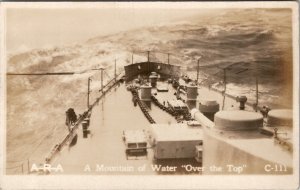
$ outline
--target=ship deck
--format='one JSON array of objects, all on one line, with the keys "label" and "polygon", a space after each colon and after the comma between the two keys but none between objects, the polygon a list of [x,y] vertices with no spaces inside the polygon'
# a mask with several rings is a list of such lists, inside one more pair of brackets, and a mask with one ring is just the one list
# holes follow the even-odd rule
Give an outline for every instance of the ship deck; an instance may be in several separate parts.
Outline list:
[{"label": "ship deck", "polygon": [[[125,85],[123,84],[114,89],[103,98],[99,103],[99,105],[94,108],[91,116],[89,129],[92,133],[88,135],[88,138],[83,138],[83,132],[79,127],[78,132],[78,138],[75,146],[64,148],[54,161],[54,165],[61,164],[65,174],[73,174],[84,173],[85,166],[88,164],[92,171],[87,173],[97,173],[96,167],[102,165],[106,167],[125,166],[140,166],[144,164],[150,164],[151,161],[147,159],[131,160],[126,160],[125,147],[121,137],[123,130],[127,129],[134,130],[147,129],[149,124],[138,106],[134,107],[134,106],[131,100],[131,93],[127,91]],[[115,174],[120,172],[98,172],[104,174]],[[150,150],[148,156],[150,156],[151,152]]]},{"label": "ship deck", "polygon": [[[153,152],[149,147],[147,156],[131,157],[127,158],[125,151],[126,147],[122,139],[123,130],[149,130],[150,124],[142,112],[138,105],[134,106],[131,92],[126,89],[126,84],[121,84],[108,93],[100,101],[98,105],[93,108],[89,128],[91,132],[88,137],[84,139],[81,127],[77,129],[78,139],[75,145],[62,149],[52,162],[52,165],[60,164],[63,168],[65,174],[93,174],[104,175],[129,174],[134,175],[143,174],[201,174],[201,172],[187,172],[180,166],[186,164],[190,164],[194,166],[202,166],[194,159],[170,159],[162,161],[153,160]],[[164,124],[177,123],[174,117],[162,110],[152,103],[147,111],[157,123]],[[198,90],[198,100],[207,99],[215,99],[220,105],[220,109],[222,109],[223,96],[217,92],[201,86]],[[157,99],[161,102],[171,99],[175,99],[174,93],[176,90],[168,83],[169,92],[157,92]],[[234,99],[226,97],[225,102],[224,109],[238,109],[239,105]],[[173,167],[177,167],[177,171],[156,171],[151,167],[159,165]],[[246,106],[246,110],[253,110],[252,107]],[[138,168],[144,168],[141,172]],[[152,89],[152,93],[157,91]],[[237,144],[242,143],[234,141]],[[51,174],[60,174],[55,172]],[[244,149],[246,147],[238,147]],[[199,100],[196,105],[198,106]],[[267,140],[271,142],[268,138]]]},{"label": "ship deck", "polygon": [[[114,174],[131,174],[135,175],[142,174],[166,174],[177,173],[175,174],[187,173],[179,167],[185,163],[200,166],[194,159],[177,159],[157,162],[156,160],[153,160],[153,152],[149,147],[147,156],[130,157],[126,158],[125,149],[125,145],[122,139],[123,130],[149,130],[150,124],[138,106],[134,106],[131,92],[126,89],[126,84],[122,84],[118,87],[115,87],[111,92],[107,93],[103,99],[99,103],[99,105],[95,106],[92,112],[89,129],[92,133],[88,135],[88,138],[84,138],[81,126],[77,131],[78,137],[76,144],[69,147],[65,146],[51,163],[54,167],[59,164],[63,167],[64,174],[103,174],[107,175]],[[157,123],[177,123],[174,117],[151,103],[149,110],[150,114]],[[151,167],[157,165],[178,167],[176,172],[168,171],[156,171]],[[163,92],[158,94],[160,101],[172,96],[175,91],[169,84],[169,92]],[[138,171],[138,167],[146,167],[142,172]],[[54,172],[51,174],[60,174]]]}]

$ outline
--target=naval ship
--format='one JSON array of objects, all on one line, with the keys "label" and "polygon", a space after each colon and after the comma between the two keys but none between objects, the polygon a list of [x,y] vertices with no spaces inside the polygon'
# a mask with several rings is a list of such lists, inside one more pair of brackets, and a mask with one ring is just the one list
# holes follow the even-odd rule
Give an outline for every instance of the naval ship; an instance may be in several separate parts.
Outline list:
[{"label": "naval ship", "polygon": [[85,112],[77,115],[73,109],[69,109],[66,113],[66,124],[70,132],[48,152],[43,163],[31,169],[30,174],[96,174],[100,175],[181,174],[208,175],[215,174],[293,174],[293,125],[292,110],[279,107],[271,110],[266,106],[261,107],[256,103],[247,102],[247,97],[238,95],[234,96],[229,95],[225,92],[204,86],[199,82],[199,63],[197,70],[197,79],[192,79],[186,75],[180,65],[150,61],[148,51],[148,60],[144,62],[137,62],[124,66],[124,71],[118,74],[116,72],[116,65],[113,79],[102,85],[97,97],[91,104],[89,84],[88,85],[87,108]]}]

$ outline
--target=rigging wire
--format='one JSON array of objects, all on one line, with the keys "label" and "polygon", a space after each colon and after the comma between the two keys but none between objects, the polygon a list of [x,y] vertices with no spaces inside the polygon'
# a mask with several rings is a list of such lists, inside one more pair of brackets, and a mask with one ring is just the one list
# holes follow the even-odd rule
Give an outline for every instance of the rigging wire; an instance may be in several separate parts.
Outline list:
[{"label": "rigging wire", "polygon": [[[57,127],[57,126],[53,128],[50,133],[45,134],[40,140],[40,142],[38,143],[30,154],[31,155],[34,153],[35,153],[35,151],[44,143],[42,143],[44,140],[45,139],[49,136],[53,136],[55,131]],[[24,156],[28,158],[23,160],[17,161],[6,161],[7,163],[11,163],[24,162],[29,160],[31,156],[30,157],[29,154],[26,156]],[[10,168],[5,168],[8,169]]]},{"label": "rigging wire", "polygon": [[110,77],[108,73],[104,70],[104,74],[106,75],[108,79],[112,79],[112,77]]}]

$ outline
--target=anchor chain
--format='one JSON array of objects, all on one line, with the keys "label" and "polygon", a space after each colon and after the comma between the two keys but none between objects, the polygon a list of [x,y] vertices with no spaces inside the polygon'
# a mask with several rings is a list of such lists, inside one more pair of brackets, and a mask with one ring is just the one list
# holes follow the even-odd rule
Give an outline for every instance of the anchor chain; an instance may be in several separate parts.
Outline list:
[{"label": "anchor chain", "polygon": [[135,105],[137,103],[145,116],[147,119],[151,124],[155,124],[156,123],[152,117],[149,113],[145,106],[144,105],[141,101],[139,97],[138,92],[136,88],[132,86],[128,87],[128,90],[131,91],[131,92],[133,96],[133,100]]}]

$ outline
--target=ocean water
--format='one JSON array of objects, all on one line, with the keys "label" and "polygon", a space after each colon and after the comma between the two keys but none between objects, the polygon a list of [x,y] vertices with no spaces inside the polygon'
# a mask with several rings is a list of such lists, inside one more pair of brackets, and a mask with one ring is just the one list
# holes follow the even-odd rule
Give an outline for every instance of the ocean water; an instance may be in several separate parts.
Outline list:
[{"label": "ocean water", "polygon": [[292,107],[292,33],[291,10],[287,9],[239,9],[237,10],[229,10],[212,15],[187,18],[186,22],[175,23],[138,29],[112,35],[96,37],[80,44],[43,49],[37,49],[8,56],[7,72],[56,72],[73,71],[77,74],[70,76],[7,76],[7,148],[7,172],[11,174],[22,172],[22,165],[25,172],[27,162],[41,163],[52,148],[67,132],[65,124],[65,111],[71,107],[75,109],[76,113],[82,113],[86,108],[87,79],[91,76],[92,101],[99,94],[100,84],[100,71],[91,69],[102,67],[106,68],[104,79],[106,81],[113,76],[114,63],[116,58],[118,73],[122,70],[123,66],[132,62],[132,52],[135,52],[133,58],[134,62],[148,60],[145,51],[151,50],[150,61],[167,62],[166,52],[170,52],[170,63],[181,65],[192,78],[196,77],[197,60],[201,64],[200,81],[205,85],[210,85],[219,89],[224,88],[224,77],[223,68],[227,67],[226,72],[227,93],[234,95],[247,95],[251,102],[255,97],[255,75],[259,79],[259,104],[280,104],[287,107]]}]

